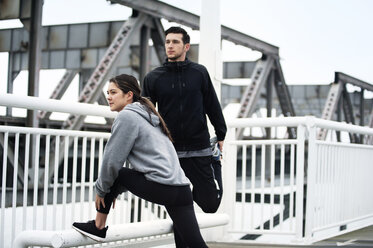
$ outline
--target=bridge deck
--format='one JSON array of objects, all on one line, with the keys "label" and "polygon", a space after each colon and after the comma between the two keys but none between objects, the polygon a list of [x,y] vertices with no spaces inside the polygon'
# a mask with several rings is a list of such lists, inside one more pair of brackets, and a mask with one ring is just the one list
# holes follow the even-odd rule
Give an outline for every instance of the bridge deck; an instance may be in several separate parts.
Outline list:
[{"label": "bridge deck", "polygon": [[277,245],[253,244],[233,243],[211,242],[207,245],[211,248],[245,248],[247,247],[254,248],[258,247],[259,248],[282,247],[284,248],[297,247],[307,248],[308,247],[326,247],[330,248],[337,247],[373,247],[373,225],[368,227],[352,232],[338,236],[322,241],[316,243],[310,246],[284,245]]}]

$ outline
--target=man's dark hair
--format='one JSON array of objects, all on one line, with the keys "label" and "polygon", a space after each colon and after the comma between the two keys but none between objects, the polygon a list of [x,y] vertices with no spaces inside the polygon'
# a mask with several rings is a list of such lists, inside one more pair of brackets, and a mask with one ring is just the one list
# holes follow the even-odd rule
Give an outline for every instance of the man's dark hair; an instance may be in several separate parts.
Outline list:
[{"label": "man's dark hair", "polygon": [[182,39],[184,44],[186,44],[190,43],[190,37],[186,31],[182,28],[180,27],[174,26],[172,27],[171,27],[165,31],[165,33],[166,37],[169,33],[179,33],[183,35],[183,38]]}]

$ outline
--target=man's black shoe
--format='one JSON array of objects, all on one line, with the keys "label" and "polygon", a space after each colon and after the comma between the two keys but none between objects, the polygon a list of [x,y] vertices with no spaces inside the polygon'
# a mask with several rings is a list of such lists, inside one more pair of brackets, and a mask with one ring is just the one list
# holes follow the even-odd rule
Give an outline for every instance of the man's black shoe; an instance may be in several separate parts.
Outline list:
[{"label": "man's black shoe", "polygon": [[97,228],[95,224],[95,220],[90,220],[92,221],[84,222],[85,223],[74,222],[72,226],[73,226],[74,229],[86,236],[96,241],[102,242],[103,241],[104,241],[108,227],[106,227],[102,229],[101,230]]}]

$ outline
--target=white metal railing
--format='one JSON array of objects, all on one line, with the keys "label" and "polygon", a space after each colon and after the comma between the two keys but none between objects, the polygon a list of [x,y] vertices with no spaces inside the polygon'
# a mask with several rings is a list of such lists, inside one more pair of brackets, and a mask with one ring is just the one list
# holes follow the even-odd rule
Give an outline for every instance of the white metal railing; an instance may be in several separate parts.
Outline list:
[{"label": "white metal railing", "polygon": [[[302,239],[303,198],[304,172],[304,158],[305,128],[300,123],[304,122],[304,118],[300,117],[293,118],[269,118],[247,119],[238,119],[228,123],[229,128],[225,144],[224,165],[225,196],[224,200],[226,210],[231,217],[229,232],[239,234],[267,234],[292,235],[298,239]],[[284,127],[298,127],[297,139],[242,140],[235,140],[235,129],[242,127],[250,128],[257,127],[263,128]]]},{"label": "white metal railing", "polygon": [[[69,247],[73,244],[77,245],[92,244],[92,241],[83,238],[75,232],[71,232],[71,225],[73,221],[83,221],[94,218],[94,182],[99,172],[105,142],[110,137],[109,133],[4,126],[0,126],[0,143],[2,167],[0,237],[0,247],[4,247],[36,245],[52,245],[58,247]],[[114,246],[120,245],[118,241],[129,244],[128,240],[135,243],[151,242],[150,246],[170,243],[171,224],[164,207],[141,199],[127,192],[116,201],[116,209],[109,215],[108,224],[116,230],[109,232],[108,242],[115,241]],[[116,117],[108,108],[91,104],[73,103],[56,100],[14,96],[10,94],[0,95],[0,105],[48,111],[107,117]],[[224,225],[228,222],[227,215],[203,216],[198,217],[200,227],[204,228]],[[13,244],[17,235],[17,244]],[[126,232],[120,235],[120,230]],[[51,244],[57,238],[58,242]],[[60,153],[63,158],[59,159]]]},{"label": "white metal railing", "polygon": [[[98,174],[103,152],[104,144],[110,136],[110,133],[76,131],[6,126],[0,126],[0,147],[2,154],[1,213],[0,226],[0,247],[11,247],[16,235],[24,230],[59,230],[70,228],[73,221],[83,221],[94,218],[94,182]],[[0,95],[0,105],[33,109],[38,110],[65,112],[77,114],[87,114],[105,117],[115,117],[115,113],[113,113],[106,107],[90,104],[72,103],[48,99],[41,99],[34,97],[22,97],[9,94]],[[116,209],[110,216],[109,223],[114,224],[136,222],[167,218],[165,208],[145,201],[129,193],[125,193],[117,200]],[[62,162],[59,167],[59,149],[64,149]],[[69,148],[69,139],[72,140],[72,148]],[[64,140],[64,148],[58,145]],[[18,162],[24,160],[24,165]],[[7,177],[10,173],[13,177]],[[50,164],[51,160],[55,164]]]},{"label": "white metal railing", "polygon": [[[369,225],[373,224],[373,204],[368,192],[373,186],[369,177],[372,173],[369,157],[372,153],[373,145],[359,144],[349,144],[349,134],[356,134],[368,141],[373,138],[373,129],[309,117],[238,119],[228,122],[229,127],[224,147],[223,162],[224,197],[219,211],[228,214],[231,219],[230,225],[225,231],[234,235],[261,234],[257,241],[265,242],[266,234],[275,234],[279,237],[286,237],[281,242],[309,243]],[[110,134],[105,133],[86,132],[0,126],[0,144],[3,150],[2,186],[1,193],[0,247],[6,247],[20,230],[54,230],[68,228],[73,220],[85,220],[93,215],[93,182],[97,174],[104,144]],[[166,218],[165,211],[161,207],[152,205],[131,195],[125,195],[117,204],[118,210],[114,211],[110,220],[112,224],[132,222]],[[32,109],[47,110],[59,109],[60,112],[68,112],[73,108],[75,114],[94,114],[97,105],[81,104],[68,105],[54,100],[44,100],[36,101],[31,97],[23,97],[7,104],[1,94],[0,105],[27,108],[30,103]],[[263,129],[268,128],[285,130],[289,127],[297,127],[297,139],[276,139],[277,135],[269,139],[253,140],[235,140],[235,128]],[[73,139],[73,146],[69,149],[65,141],[62,169],[57,173],[51,173],[45,170],[57,171],[55,165],[39,167],[49,162],[48,156],[60,156],[54,150],[61,149],[52,140]],[[326,141],[317,140],[316,135],[322,128],[328,131]],[[14,167],[12,177],[6,178],[9,162],[13,161]],[[102,109],[105,113],[95,112],[99,116],[110,117],[111,111]],[[38,183],[36,179],[49,174],[53,174],[53,178],[42,177],[42,183]],[[33,147],[33,161],[23,158],[30,158],[29,147]],[[77,180],[79,174],[88,175],[87,180]],[[12,203],[9,207],[4,206],[7,201]],[[25,161],[24,165],[18,164],[18,160]],[[79,156],[87,159],[78,160]],[[13,180],[11,185],[6,182]]]},{"label": "white metal railing", "polygon": [[[225,188],[224,209],[231,217],[229,232],[238,234],[275,234],[285,237],[281,242],[310,243],[373,224],[373,202],[368,195],[373,184],[369,177],[373,171],[368,158],[373,154],[373,146],[364,144],[350,144],[348,138],[350,133],[364,136],[366,141],[373,137],[373,129],[309,117],[237,119],[229,123],[229,129],[225,144],[224,161],[224,174]],[[235,140],[235,129],[241,127],[251,128],[284,127],[297,127],[297,139]],[[316,133],[323,128],[328,131],[327,141],[316,140]],[[303,199],[305,195],[304,188],[305,184],[307,189],[306,210],[304,213]],[[338,141],[336,133],[341,131],[342,141]],[[264,235],[257,241],[266,242]],[[303,222],[304,217],[306,221],[304,227]]]},{"label": "white metal railing", "polygon": [[373,182],[371,178],[373,171],[371,160],[373,153],[373,146],[369,144],[353,144],[345,142],[338,142],[335,135],[330,135],[335,137],[325,141],[316,139],[316,135],[320,130],[325,128],[331,133],[341,132],[358,135],[364,138],[364,142],[371,140],[373,136],[373,128],[362,127],[316,119],[314,125],[310,124],[308,130],[309,134],[308,159],[307,198],[306,215],[305,238],[311,242],[335,236],[343,233],[348,232],[373,224],[373,200],[370,196],[370,192],[373,187]]},{"label": "white metal railing", "polygon": [[[4,137],[2,185],[0,237],[1,247],[9,247],[17,234],[23,230],[58,230],[70,228],[73,221],[83,221],[94,218],[94,191],[93,186],[97,176],[103,153],[104,142],[109,138],[110,134],[106,133],[56,130],[47,129],[0,126],[0,133]],[[161,218],[166,218],[166,213],[163,207],[146,202],[130,193],[125,193],[116,204],[117,211],[113,211],[110,218],[110,224],[135,222]],[[8,178],[6,178],[8,166],[7,152],[11,142],[14,152],[13,178],[12,187],[6,187]],[[18,187],[20,150],[24,150],[24,171],[22,188]],[[58,167],[59,145],[61,139],[65,139],[64,155],[62,169]],[[33,147],[35,153],[33,167],[28,158],[33,134],[36,141]],[[53,172],[49,171],[49,154],[55,157],[56,163],[52,166]],[[68,146],[68,139],[73,139],[73,147],[71,152]],[[10,206],[6,206],[6,196],[13,198]],[[55,146],[51,147],[51,140],[55,140]],[[24,140],[25,148],[19,140]],[[82,156],[78,162],[78,155]],[[40,182],[39,177],[44,174]],[[52,179],[47,176],[53,174]],[[21,203],[16,199],[23,199]],[[73,170],[68,174],[68,169]],[[43,163],[43,169],[39,165]]]}]

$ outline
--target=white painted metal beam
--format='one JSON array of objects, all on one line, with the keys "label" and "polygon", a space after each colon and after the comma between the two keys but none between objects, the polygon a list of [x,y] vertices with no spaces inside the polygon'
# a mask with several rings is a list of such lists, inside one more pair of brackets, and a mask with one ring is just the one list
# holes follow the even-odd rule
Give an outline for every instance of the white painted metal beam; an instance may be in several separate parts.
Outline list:
[{"label": "white painted metal beam", "polygon": [[220,11],[220,0],[203,0],[202,3],[202,11],[200,21],[200,33],[199,56],[199,63],[205,66],[209,73],[217,95],[220,101],[221,96],[220,92],[222,77],[222,71],[221,48],[221,34]]},{"label": "white painted metal beam", "polygon": [[83,115],[100,116],[110,118],[115,118],[118,113],[111,112],[107,106],[102,106],[98,105],[75,102],[50,99],[44,99],[36,97],[26,96],[21,96],[10,94],[0,94],[0,105],[4,106],[28,109],[37,110],[41,110],[53,112],[70,113],[72,114]]}]

